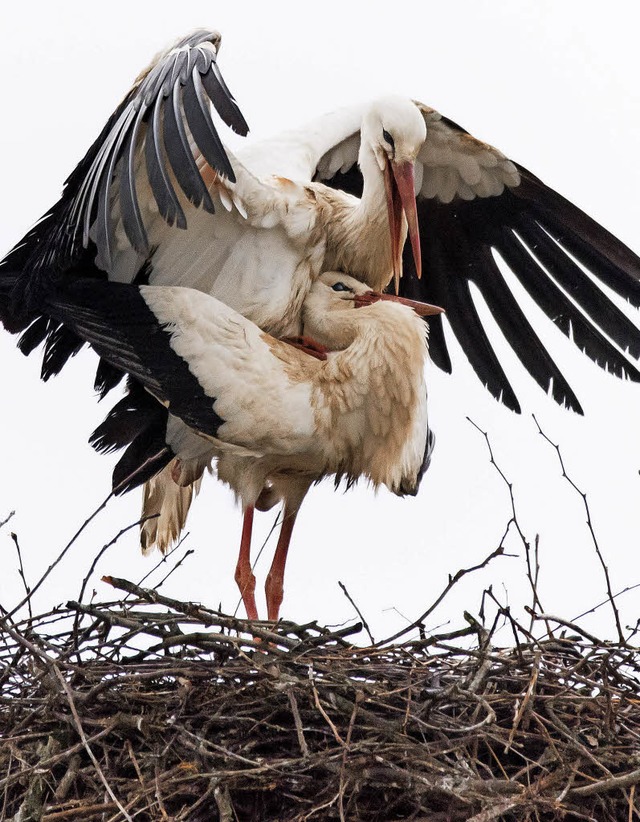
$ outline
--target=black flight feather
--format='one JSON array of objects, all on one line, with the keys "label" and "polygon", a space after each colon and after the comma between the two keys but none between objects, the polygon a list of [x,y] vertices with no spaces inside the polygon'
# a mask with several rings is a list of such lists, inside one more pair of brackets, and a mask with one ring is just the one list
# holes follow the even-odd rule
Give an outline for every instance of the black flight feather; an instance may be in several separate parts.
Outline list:
[{"label": "black flight feather", "polygon": [[[640,380],[640,370],[621,352],[640,357],[640,330],[591,279],[600,280],[637,308],[640,304],[640,258],[602,226],[518,164],[520,185],[505,188],[500,195],[463,200],[456,197],[450,204],[418,196],[418,215],[421,237],[423,280],[417,280],[410,249],[404,248],[404,275],[400,282],[400,295],[442,305],[453,331],[476,373],[489,390],[514,410],[519,411],[519,402],[493,349],[473,303],[469,283],[474,282],[486,302],[498,326],[531,376],[544,388],[551,387],[554,399],[580,412],[578,399],[513,297],[492,253],[497,251],[542,311],[594,362],[618,376]],[[430,317],[430,356],[439,367],[450,373],[451,361],[443,331],[443,318]],[[356,165],[323,182],[359,197],[362,193],[362,176]],[[449,119],[440,120],[454,131],[467,133]],[[591,273],[586,274],[575,259]]]},{"label": "black flight feather", "polygon": [[116,369],[129,373],[143,385],[162,403],[166,403],[170,412],[201,433],[214,436],[223,421],[213,410],[214,397],[208,396],[190,369],[188,363],[177,354],[171,346],[171,329],[162,326],[143,298],[138,287],[126,284],[77,280],[51,294],[47,306],[48,312],[93,346],[96,352]]}]

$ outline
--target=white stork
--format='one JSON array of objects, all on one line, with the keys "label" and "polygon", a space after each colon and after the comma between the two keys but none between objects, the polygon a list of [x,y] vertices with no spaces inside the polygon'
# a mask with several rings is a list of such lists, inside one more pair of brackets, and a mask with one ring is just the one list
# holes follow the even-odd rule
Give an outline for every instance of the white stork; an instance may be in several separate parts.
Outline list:
[{"label": "white stork", "polygon": [[[415,494],[434,442],[428,427],[424,371],[427,355],[427,328],[419,316],[440,314],[441,308],[377,292],[341,272],[326,272],[314,281],[302,305],[303,332],[315,342],[308,352],[303,341],[294,346],[276,339],[220,301],[193,289],[174,287],[108,285],[83,278],[51,295],[48,310],[90,343],[113,366],[128,372],[155,398],[151,402],[165,420],[165,449],[174,459],[148,483],[143,515],[161,514],[143,525],[143,544],[148,550],[154,543],[164,551],[182,529],[193,491],[205,465],[218,460],[218,476],[230,485],[243,505],[244,523],[236,576],[249,619],[258,619],[250,557],[251,532],[254,508],[266,509],[284,499],[283,523],[266,586],[268,618],[277,621],[283,594],[284,568],[296,514],[311,484],[330,474],[353,481],[363,477],[400,495]],[[128,488],[140,481],[136,471],[154,454],[138,450],[138,464],[126,481]]]},{"label": "white stork", "polygon": [[[24,331],[19,346],[27,354],[44,340],[43,379],[55,374],[83,343],[74,332],[47,316],[42,297],[58,283],[86,274],[115,282],[189,286],[210,293],[275,335],[298,335],[301,306],[314,280],[325,270],[344,270],[378,290],[400,274],[400,256],[408,227],[413,254],[405,254],[399,293],[444,306],[452,329],[476,372],[493,395],[518,412],[519,402],[490,343],[477,310],[470,284],[477,288],[501,330],[531,376],[559,402],[581,412],[580,402],[518,305],[495,260],[499,254],[547,316],[595,362],[619,376],[640,380],[640,373],[623,352],[640,357],[640,330],[617,308],[595,281],[601,281],[638,307],[640,303],[640,259],[602,227],[523,168],[425,105],[401,98],[380,99],[368,107],[347,109],[323,117],[305,127],[250,146],[234,155],[223,146],[210,115],[211,103],[227,125],[244,135],[248,128],[218,69],[219,34],[198,30],[162,54],[134,85],[66,184],[61,198],[0,265],[0,318],[10,332]],[[440,318],[433,319],[430,353],[437,366],[452,370]],[[103,393],[118,381],[122,374],[102,362],[95,381]]]}]

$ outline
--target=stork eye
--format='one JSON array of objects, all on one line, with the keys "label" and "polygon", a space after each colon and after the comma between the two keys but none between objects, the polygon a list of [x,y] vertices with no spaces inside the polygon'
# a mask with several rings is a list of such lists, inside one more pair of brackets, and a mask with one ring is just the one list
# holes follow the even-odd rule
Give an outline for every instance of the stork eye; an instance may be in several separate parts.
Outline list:
[{"label": "stork eye", "polygon": [[350,291],[352,290],[343,283],[341,282],[336,282],[331,288],[335,291]]},{"label": "stork eye", "polygon": [[394,144],[394,139],[386,129],[383,129],[383,137],[385,141],[389,144],[392,149],[395,147]]}]

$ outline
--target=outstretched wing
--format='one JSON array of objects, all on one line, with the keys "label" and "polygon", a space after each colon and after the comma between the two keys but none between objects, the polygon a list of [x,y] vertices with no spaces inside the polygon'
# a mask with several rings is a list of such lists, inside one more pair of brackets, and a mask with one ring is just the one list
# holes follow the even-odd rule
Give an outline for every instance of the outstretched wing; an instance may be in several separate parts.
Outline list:
[{"label": "outstretched wing", "polygon": [[[187,228],[187,205],[190,221],[199,207],[212,214],[211,179],[235,181],[234,170],[211,117],[211,103],[226,124],[243,136],[249,129],[219,70],[216,60],[221,38],[217,32],[197,30],[157,57],[149,68],[141,74],[80,163],[66,181],[61,198],[0,263],[0,320],[13,334],[27,329],[19,345],[26,354],[46,340],[42,372],[43,379],[57,373],[82,344],[75,333],[42,315],[40,301],[52,283],[63,277],[88,276],[128,281],[146,281],[152,268],[150,258],[164,227]],[[96,388],[104,393],[122,377],[103,363],[96,377]],[[219,194],[229,209],[233,200],[220,189]],[[150,242],[148,231],[152,221],[155,233]]]},{"label": "outstretched wing", "polygon": [[[427,138],[416,162],[416,182],[424,277],[418,282],[410,252],[405,254],[401,294],[445,307],[446,319],[478,376],[494,396],[519,413],[520,403],[492,346],[475,301],[471,284],[477,288],[505,337],[530,375],[559,402],[581,413],[580,402],[519,305],[497,262],[501,257],[543,312],[594,362],[618,376],[640,381],[640,372],[623,352],[637,359],[640,355],[640,331],[593,280],[600,280],[636,307],[640,306],[640,258],[577,207],[493,147],[479,141],[432,109],[417,103],[427,123]],[[317,173],[325,182],[360,195],[363,181],[356,165],[358,144],[345,157],[345,137],[318,160]],[[430,322],[430,354],[437,365],[449,373],[453,370],[443,330],[442,316]]]},{"label": "outstretched wing", "polygon": [[[215,208],[203,175],[204,162],[229,181],[235,181],[234,171],[211,117],[211,102],[225,123],[242,135],[249,129],[216,64],[220,38],[217,32],[197,30],[160,55],[146,71],[141,74],[85,156],[66,181],[61,198],[0,264],[0,276],[20,274],[12,308],[15,314],[27,313],[31,294],[40,293],[42,284],[61,274],[94,267],[97,248],[103,269],[112,275],[111,261],[116,243],[116,221],[122,228],[131,247],[144,258],[150,250],[143,212],[149,210],[150,202],[141,207],[140,194],[153,202],[152,208],[158,211],[167,224],[185,228],[187,222],[181,198],[212,213]],[[13,329],[11,309],[5,309],[1,317]]]}]

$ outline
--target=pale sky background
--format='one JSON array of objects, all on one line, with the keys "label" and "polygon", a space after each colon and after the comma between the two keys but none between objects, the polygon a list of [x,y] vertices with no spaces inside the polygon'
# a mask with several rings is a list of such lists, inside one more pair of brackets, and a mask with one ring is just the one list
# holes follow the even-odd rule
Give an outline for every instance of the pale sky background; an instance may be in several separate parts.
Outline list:
[{"label": "pale sky background", "polygon": [[[194,27],[213,26],[223,33],[221,69],[256,137],[265,136],[338,106],[393,91],[423,100],[530,169],[640,253],[638,218],[640,119],[636,4],[587,2],[580,0],[405,2],[242,3],[224,2],[35,2],[4,5],[0,14],[2,98],[0,164],[3,196],[0,253],[7,251],[56,199],[66,176],[79,161],[138,72],[159,49]],[[527,376],[510,351],[503,356],[525,411],[521,417],[510,413],[485,392],[454,344],[454,376],[429,371],[431,422],[438,438],[434,459],[417,499],[398,499],[383,489],[376,496],[364,485],[344,495],[327,482],[310,492],[295,528],[285,583],[284,618],[335,624],[355,616],[337,583],[343,581],[380,639],[420,615],[458,569],[481,561],[498,543],[511,513],[507,490],[490,465],[484,440],[466,420],[467,414],[489,433],[498,463],[513,484],[522,527],[531,540],[540,533],[540,595],[546,610],[570,619],[604,597],[604,582],[586,527],[581,500],[560,475],[555,452],[537,435],[531,412],[562,450],[569,473],[588,495],[595,529],[616,590],[639,582],[640,387],[611,378],[578,353],[533,306],[529,311],[586,409],[584,419],[557,407]],[[0,331],[2,386],[0,405],[0,522],[14,509],[12,522],[0,530],[0,603],[9,608],[22,596],[10,530],[18,532],[28,579],[33,584],[79,526],[108,493],[114,457],[95,455],[86,439],[115,401],[115,394],[98,406],[92,391],[94,356],[85,352],[46,386],[39,381],[39,357],[23,358],[10,335]],[[238,597],[233,577],[242,520],[229,491],[209,477],[191,514],[185,546],[196,550],[165,586],[166,593],[234,611]],[[139,518],[139,492],[109,503],[44,587],[36,605],[46,607],[75,596],[95,553],[121,529]],[[518,614],[529,601],[522,545],[514,538],[507,543],[518,557],[496,559],[486,570],[466,579],[427,624],[460,626],[464,608],[476,613],[486,585]],[[93,579],[99,599],[111,598],[113,590],[98,580],[103,573],[139,580],[158,559],[140,557],[134,530],[121,538],[102,560]],[[611,613],[604,607],[583,623],[604,635],[613,636]],[[640,588],[619,599],[624,623],[636,623]],[[275,544],[272,540],[258,566],[259,608],[265,613],[262,587]],[[257,517],[254,552],[274,520],[271,512]]]}]

